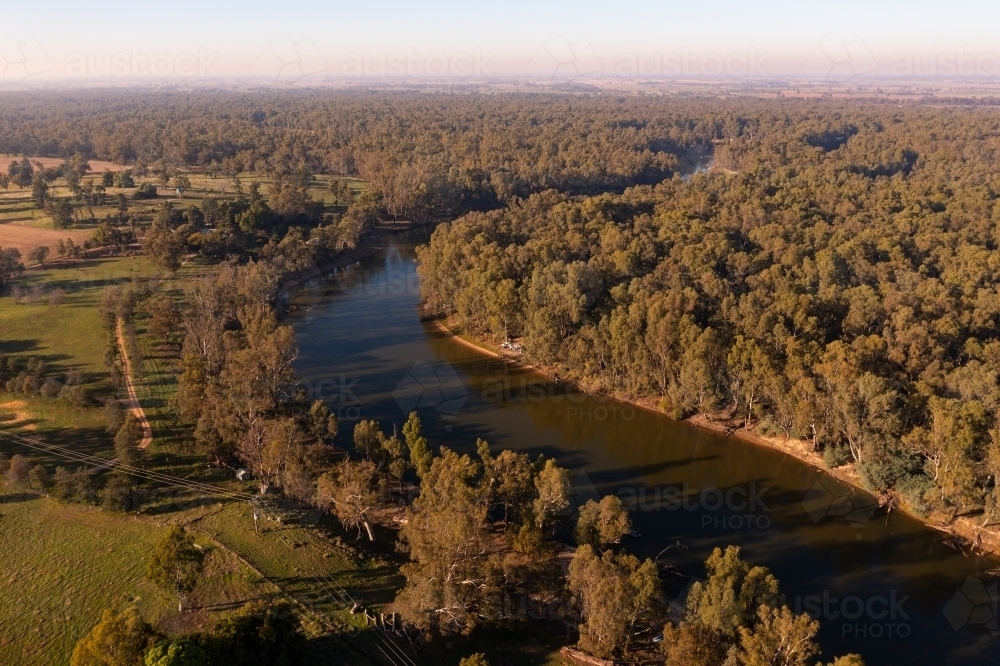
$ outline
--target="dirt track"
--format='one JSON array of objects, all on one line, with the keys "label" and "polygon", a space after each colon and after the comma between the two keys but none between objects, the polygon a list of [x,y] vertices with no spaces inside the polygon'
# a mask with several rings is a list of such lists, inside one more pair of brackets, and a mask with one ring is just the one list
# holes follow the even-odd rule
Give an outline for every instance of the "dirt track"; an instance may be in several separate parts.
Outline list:
[{"label": "dirt track", "polygon": [[133,383],[130,364],[124,339],[122,321],[119,317],[117,328],[117,340],[123,364],[123,372],[128,395],[128,408],[139,421],[143,431],[143,437],[138,448],[145,450],[152,443],[153,437],[151,426],[137,397]]}]

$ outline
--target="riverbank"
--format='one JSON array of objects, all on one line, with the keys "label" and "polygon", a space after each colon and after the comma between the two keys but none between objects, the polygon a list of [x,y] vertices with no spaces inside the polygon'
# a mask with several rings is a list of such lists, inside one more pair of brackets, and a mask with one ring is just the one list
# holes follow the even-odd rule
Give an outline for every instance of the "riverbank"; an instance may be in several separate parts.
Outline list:
[{"label": "riverbank", "polygon": [[335,256],[321,264],[315,264],[305,271],[292,276],[285,276],[279,284],[274,301],[280,305],[279,315],[283,316],[287,310],[292,291],[300,288],[312,281],[319,279],[333,271],[348,267],[381,252],[385,247],[385,240],[392,235],[412,230],[422,225],[405,222],[379,226],[368,235],[360,240],[355,248],[339,252]]},{"label": "riverbank", "polygon": [[329,260],[319,264],[314,264],[308,269],[293,276],[287,276],[280,282],[277,292],[277,299],[288,297],[290,291],[297,288],[330,272],[356,263],[384,249],[384,240],[389,234],[408,229],[410,227],[397,229],[382,227],[377,227],[371,234],[361,239],[356,247],[339,252]]},{"label": "riverbank", "polygon": [[[801,439],[764,436],[742,427],[732,428],[732,421],[715,421],[702,413],[684,420],[693,425],[724,435],[731,435],[747,442],[777,450],[796,458],[819,472],[833,477],[859,491],[871,495],[862,485],[857,469],[853,463],[834,468],[827,467],[821,453],[814,451],[811,441]],[[902,506],[894,505],[888,510],[902,512],[921,523],[940,532],[952,547],[977,554],[1000,557],[1000,534],[995,527],[984,527],[978,523],[977,519],[969,516],[959,516],[952,521],[937,512],[927,516],[919,515]],[[880,508],[887,507],[884,503],[873,496],[873,500],[879,502]]]},{"label": "riverbank", "polygon": [[[1000,535],[995,526],[984,527],[979,524],[981,517],[960,516],[952,520],[947,516],[936,514],[920,516],[894,503],[890,508],[863,487],[854,463],[832,468],[826,467],[821,453],[814,451],[811,441],[789,438],[765,436],[743,427],[743,419],[718,419],[705,414],[698,414],[683,420],[691,425],[708,430],[723,436],[731,436],[752,444],[773,449],[795,458],[820,473],[833,478],[870,497],[887,511],[898,511],[942,533],[942,538],[952,547],[963,552],[1000,557]],[[568,383],[591,395],[606,395],[610,398],[670,418],[651,400],[640,400],[607,393],[599,388],[560,378],[557,368],[525,363],[517,357],[492,347],[486,342],[461,333],[446,320],[425,312],[424,319],[439,331],[459,343],[480,353],[512,363],[527,370],[538,373],[553,381]]]}]

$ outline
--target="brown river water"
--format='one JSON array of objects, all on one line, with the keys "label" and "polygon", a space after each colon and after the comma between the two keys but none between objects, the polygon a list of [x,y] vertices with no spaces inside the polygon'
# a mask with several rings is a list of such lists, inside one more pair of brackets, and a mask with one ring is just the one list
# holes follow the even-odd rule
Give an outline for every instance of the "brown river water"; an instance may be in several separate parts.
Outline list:
[{"label": "brown river water", "polygon": [[779,579],[788,606],[819,619],[823,661],[848,652],[859,652],[870,664],[1000,664],[997,640],[997,582],[987,573],[998,565],[990,560],[959,552],[944,543],[940,533],[903,514],[877,509],[873,499],[778,451],[712,433],[624,403],[587,396],[531,372],[477,352],[421,321],[413,248],[428,237],[424,231],[393,237],[381,253],[309,284],[294,297],[289,320],[295,327],[300,354],[295,366],[308,392],[325,400],[341,420],[341,445],[348,446],[353,425],[359,418],[379,420],[384,429],[401,428],[410,409],[418,411],[431,444],[473,453],[477,437],[490,441],[494,452],[508,448],[553,458],[572,471],[576,503],[615,493],[630,507],[634,527],[642,536],[625,540],[626,547],[641,557],[658,557],[669,596],[677,599],[691,579],[705,576],[703,562],[715,547],[738,544],[746,560],[769,567]]}]

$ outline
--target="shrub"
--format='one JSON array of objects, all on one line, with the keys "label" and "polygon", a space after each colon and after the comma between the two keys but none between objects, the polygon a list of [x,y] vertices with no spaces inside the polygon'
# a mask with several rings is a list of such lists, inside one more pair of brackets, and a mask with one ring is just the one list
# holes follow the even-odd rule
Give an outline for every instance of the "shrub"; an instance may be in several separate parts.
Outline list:
[{"label": "shrub", "polygon": [[32,467],[29,460],[24,455],[16,454],[11,459],[5,475],[7,484],[17,487],[27,485],[30,480],[30,472]]},{"label": "shrub", "polygon": [[205,638],[202,645],[211,663],[229,664],[233,666],[249,666],[262,663],[279,665],[304,663],[306,647],[299,619],[286,603],[271,604],[263,602],[252,602],[220,620],[214,632]]},{"label": "shrub", "polygon": [[6,390],[11,393],[18,394],[22,394],[25,380],[28,376],[28,375],[25,371],[20,372],[6,383]]},{"label": "shrub", "polygon": [[48,378],[43,383],[41,387],[41,393],[44,397],[51,398],[57,397],[61,391],[62,385],[59,381],[52,378]]},{"label": "shrub", "polygon": [[84,637],[76,645],[70,661],[70,666],[90,666],[99,664],[110,666],[143,664],[143,655],[159,638],[153,629],[142,618],[134,607],[129,607],[120,613],[109,610],[105,610],[99,623]]},{"label": "shrub", "polygon": [[51,496],[65,502],[76,502],[84,504],[93,504],[96,500],[96,494],[94,490],[92,477],[89,471],[82,467],[75,471],[59,466],[52,478]]},{"label": "shrub", "polygon": [[29,473],[29,483],[30,487],[34,488],[44,493],[48,488],[50,481],[49,475],[46,469],[41,464],[37,464]]},{"label": "shrub", "polygon": [[884,493],[890,490],[906,477],[922,475],[922,461],[919,456],[906,452],[891,452],[872,459],[865,460],[858,464],[858,471],[862,484],[867,490],[877,493]]},{"label": "shrub", "polygon": [[831,444],[825,447],[823,453],[823,460],[825,465],[831,469],[836,468],[851,462],[852,456],[849,447],[845,446],[836,446]]},{"label": "shrub", "polygon": [[667,396],[662,396],[658,403],[658,408],[670,418],[676,420],[682,420],[688,415],[682,407],[678,405]]},{"label": "shrub", "polygon": [[64,467],[60,466],[56,468],[52,481],[53,484],[51,492],[52,496],[63,501],[69,501],[73,495],[73,476],[71,471]]},{"label": "shrub", "polygon": [[89,406],[91,402],[89,389],[81,385],[67,385],[62,388],[59,394],[60,398],[78,407],[85,407]]},{"label": "shrub", "polygon": [[133,485],[129,477],[114,473],[104,488],[102,505],[104,509],[109,511],[124,512],[140,509],[140,504],[135,495]]},{"label": "shrub", "polygon": [[756,428],[758,433],[764,436],[773,437],[784,436],[785,432],[782,428],[775,423],[774,420],[768,417],[764,417],[759,422]]},{"label": "shrub", "polygon": [[462,659],[459,666],[489,666],[489,663],[484,653],[476,653]]},{"label": "shrub", "polygon": [[203,666],[208,663],[206,654],[196,642],[189,638],[179,637],[164,641],[156,645],[146,653],[144,662],[145,666]]},{"label": "shrub", "polygon": [[29,305],[33,305],[42,300],[45,295],[43,284],[37,283],[31,287],[27,293],[26,299]]},{"label": "shrub", "polygon": [[40,381],[35,375],[26,375],[22,381],[20,392],[26,395],[35,395],[40,389]]},{"label": "shrub", "polygon": [[27,372],[37,377],[42,377],[46,371],[45,363],[41,359],[34,357],[29,357],[27,364]]},{"label": "shrub", "polygon": [[906,501],[908,508],[920,516],[926,516],[930,510],[930,505],[926,498],[935,487],[932,479],[924,474],[910,474],[900,479],[897,483],[897,489]]},{"label": "shrub", "polygon": [[127,169],[116,172],[112,175],[112,182],[115,188],[130,188],[135,187],[135,182],[131,170]]},{"label": "shrub", "polygon": [[114,435],[121,428],[125,418],[124,412],[117,400],[109,399],[104,404],[103,414],[108,433]]},{"label": "shrub", "polygon": [[155,185],[148,183],[140,183],[134,193],[133,198],[138,200],[147,199],[155,199],[157,196],[157,189]]}]

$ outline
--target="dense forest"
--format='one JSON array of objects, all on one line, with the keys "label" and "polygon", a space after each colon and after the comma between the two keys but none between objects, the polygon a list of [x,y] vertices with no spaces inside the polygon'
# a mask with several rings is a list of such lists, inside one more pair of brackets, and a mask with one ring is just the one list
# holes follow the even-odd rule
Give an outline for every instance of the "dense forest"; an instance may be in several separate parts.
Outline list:
[{"label": "dense forest", "polygon": [[249,169],[270,175],[300,171],[361,176],[381,190],[388,213],[415,216],[494,208],[513,199],[551,188],[578,194],[592,194],[659,182],[677,168],[677,154],[686,146],[713,138],[723,122],[722,116],[689,104],[667,108],[657,99],[637,97],[495,96],[303,92],[217,93],[97,92],[6,95],[0,102],[0,153],[71,157],[74,153],[140,167],[200,166],[212,173],[232,175]]},{"label": "dense forest", "polygon": [[994,519],[999,468],[1000,355],[998,274],[1000,117],[994,110],[750,101],[737,103],[706,102],[704,113],[722,108],[714,172],[595,196],[576,196],[553,191],[537,193],[502,210],[475,212],[439,228],[420,256],[424,297],[475,334],[497,339],[522,338],[526,356],[597,388],[652,402],[677,418],[702,413],[735,418],[763,433],[809,439],[832,467],[855,461],[864,483],[890,503],[901,499],[915,512],[942,510],[952,515],[985,509],[984,523]]}]

